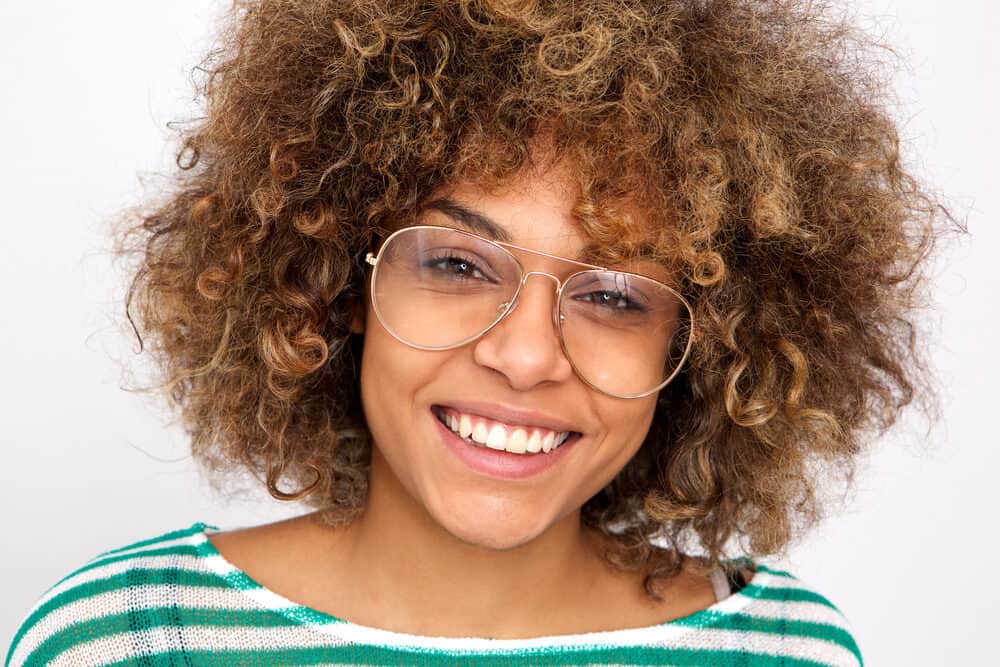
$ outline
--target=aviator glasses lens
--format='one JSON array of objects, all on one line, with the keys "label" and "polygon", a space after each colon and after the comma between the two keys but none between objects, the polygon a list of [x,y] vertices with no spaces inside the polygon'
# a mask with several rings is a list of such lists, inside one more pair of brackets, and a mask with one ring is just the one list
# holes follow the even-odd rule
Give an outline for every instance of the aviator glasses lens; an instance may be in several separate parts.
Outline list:
[{"label": "aviator glasses lens", "polygon": [[[384,326],[403,343],[423,349],[448,349],[471,341],[497,323],[509,311],[524,274],[520,265],[510,251],[477,235],[443,227],[412,227],[392,235],[382,249],[375,272],[372,294],[375,309]],[[631,397],[659,389],[683,362],[689,344],[691,316],[686,302],[664,283],[636,274],[606,270],[585,270],[566,277],[560,301],[560,330],[566,354],[579,376],[600,391],[618,396]]]}]

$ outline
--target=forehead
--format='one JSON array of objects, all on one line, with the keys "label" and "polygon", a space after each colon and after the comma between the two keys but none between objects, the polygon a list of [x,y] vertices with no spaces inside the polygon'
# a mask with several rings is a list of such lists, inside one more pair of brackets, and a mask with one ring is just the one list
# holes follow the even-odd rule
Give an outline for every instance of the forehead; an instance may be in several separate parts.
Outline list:
[{"label": "forehead", "polygon": [[579,187],[566,169],[561,167],[546,170],[536,169],[525,169],[510,180],[497,184],[492,184],[469,180],[458,182],[433,194],[429,201],[430,207],[462,223],[473,225],[476,232],[502,241],[556,254],[576,251],[588,242],[575,217],[574,208],[579,196]]}]

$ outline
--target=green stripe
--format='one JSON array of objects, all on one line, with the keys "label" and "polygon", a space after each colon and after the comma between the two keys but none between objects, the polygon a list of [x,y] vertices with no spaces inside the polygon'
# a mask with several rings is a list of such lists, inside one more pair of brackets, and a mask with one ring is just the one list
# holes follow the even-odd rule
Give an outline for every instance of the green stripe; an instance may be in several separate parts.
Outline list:
[{"label": "green stripe", "polygon": [[203,523],[196,523],[189,528],[173,531],[157,537],[138,542],[116,549],[99,554],[93,558],[81,567],[71,572],[47,588],[39,597],[43,597],[56,587],[77,574],[88,570],[107,562],[106,556],[149,544],[153,544],[199,533],[207,526]]},{"label": "green stripe", "polygon": [[755,566],[755,570],[767,573],[773,575],[788,578],[794,580],[798,580],[797,578],[788,572],[783,570],[774,569],[759,563]]},{"label": "green stripe", "polygon": [[[735,594],[752,598],[756,600],[770,600],[784,602],[809,602],[823,605],[839,613],[839,609],[823,596],[807,589],[777,587],[770,585],[763,585],[752,582]],[[721,612],[711,609],[702,609],[680,618],[668,621],[662,625],[674,624],[687,626],[714,627],[720,618],[725,618],[733,612]]]},{"label": "green stripe", "polygon": [[53,659],[65,651],[88,642],[114,635],[167,627],[207,626],[212,627],[244,627],[250,629],[281,627],[300,627],[298,622],[273,610],[249,610],[198,608],[156,607],[148,609],[136,609],[77,622],[52,634],[39,645],[26,660],[26,664],[42,664]]},{"label": "green stripe", "polygon": [[788,602],[808,602],[822,605],[840,613],[838,608],[822,595],[808,589],[778,588],[755,586],[750,585],[740,592],[755,599]]},{"label": "green stripe", "polygon": [[53,597],[30,614],[21,625],[14,637],[11,646],[11,653],[23,636],[48,613],[82,599],[131,586],[141,586],[165,584],[173,584],[185,586],[220,588],[228,588],[228,583],[217,575],[173,568],[162,569],[141,569],[131,570],[108,577],[76,586]]},{"label": "green stripe", "polygon": [[[181,544],[163,548],[149,549],[111,556],[89,562],[61,579],[48,590],[51,590],[68,580],[87,571],[115,563],[150,557],[161,556],[184,555],[200,558],[215,555],[215,551],[207,541],[199,544]],[[245,576],[236,579],[244,579],[250,581],[250,585],[245,587],[255,588],[260,586]]]},{"label": "green stripe", "polygon": [[[215,556],[218,552],[206,541],[196,545],[184,544],[157,549],[150,549],[106,558],[88,563],[60,580],[46,591],[46,594],[64,582],[87,571],[114,563],[140,559],[152,556],[175,555],[187,555],[202,559],[208,556]],[[220,581],[226,587],[242,590],[258,589],[262,586],[240,570],[233,570],[223,575],[214,574],[210,576]],[[41,609],[50,610],[69,602],[64,602],[59,605],[51,606],[56,600],[76,589],[89,584],[81,584],[55,596],[41,607],[22,623],[15,636],[11,648],[11,653],[16,644],[42,616]],[[316,612],[296,614],[300,621],[324,623],[329,622]],[[155,569],[137,567],[107,578],[113,580],[119,576],[142,576],[135,573],[155,571]]]},{"label": "green stripe", "polygon": [[[329,664],[431,667],[513,667],[521,665],[648,665],[686,667],[832,667],[829,663],[783,656],[738,651],[703,649],[673,649],[658,647],[620,647],[581,649],[561,647],[555,650],[527,649],[492,653],[480,652],[447,652],[432,650],[355,646],[350,645],[307,648],[261,649],[233,651],[201,650],[162,653],[142,657],[143,667],[174,667],[180,664],[195,664],[208,667],[231,667],[235,665],[306,665]],[[134,657],[115,663],[109,663],[109,667],[124,667],[136,664]]]},{"label": "green stripe", "polygon": [[[784,587],[776,584],[765,585],[755,584],[752,580],[749,585],[740,591],[740,593],[756,599],[796,602],[811,602],[824,605],[843,615],[839,608],[824,596],[809,589]],[[786,578],[795,581],[800,580],[787,572],[770,568],[766,566],[758,564],[757,569],[768,574]]]},{"label": "green stripe", "polygon": [[[780,587],[775,585],[763,586],[752,583],[743,589],[740,593],[758,600],[770,600],[782,602],[806,602],[819,604],[828,607],[843,617],[842,611],[826,597],[809,589]],[[788,624],[798,624],[803,627],[811,625],[818,625],[833,630],[832,636],[822,638],[836,643],[851,651],[857,659],[860,665],[864,663],[859,649],[853,637],[847,630],[837,626],[779,619],[777,622],[782,622]],[[757,569],[766,573],[799,581],[790,573],[758,564]]]},{"label": "green stripe", "polygon": [[[825,623],[798,620],[787,618],[776,618],[762,617],[744,614],[723,613],[716,611],[708,612],[715,617],[711,625],[712,629],[761,633],[782,637],[795,636],[835,643],[850,651],[861,663],[861,656],[858,646],[849,632],[841,627]],[[697,627],[704,627],[703,623],[691,616],[675,620],[672,624]]]},{"label": "green stripe", "polygon": [[135,542],[128,545],[101,553],[95,558],[100,558],[106,556],[111,555],[125,551],[185,537],[189,537],[195,534],[203,532],[207,525],[200,522],[192,525],[191,527],[168,532],[159,536]]},{"label": "green stripe", "polygon": [[[726,661],[738,656],[745,661],[747,652],[714,652],[697,649],[680,651],[662,647],[639,647],[581,648],[558,646],[539,649],[508,650],[501,654],[496,652],[422,650],[417,648],[348,645],[339,647],[318,647],[294,658],[301,664],[338,658],[329,651],[341,651],[340,660],[362,653],[366,664],[451,664],[457,658],[476,656],[476,664],[509,664],[511,657],[544,657],[547,664],[577,664],[581,662],[643,664],[702,665],[709,658],[712,664],[746,664]],[[166,627],[243,627],[249,630],[279,627],[300,628],[299,622],[276,611],[162,607],[116,614],[76,623],[51,635],[29,657],[27,664],[52,659],[75,646],[107,636]],[[711,628],[784,637],[794,636],[837,644],[852,652],[860,663],[860,654],[852,637],[841,628],[822,623],[757,617],[739,614],[716,614]],[[197,664],[243,664],[248,663],[230,651],[213,657],[224,661],[214,663],[208,660],[212,651],[208,651],[197,660]],[[277,652],[270,664],[290,664],[299,649],[284,649]],[[788,658],[778,658],[787,662],[758,662],[754,664],[813,664],[788,662]],[[226,663],[219,655],[235,661]],[[685,619],[679,619],[678,625],[685,625]],[[257,661],[263,657],[255,651]]]}]

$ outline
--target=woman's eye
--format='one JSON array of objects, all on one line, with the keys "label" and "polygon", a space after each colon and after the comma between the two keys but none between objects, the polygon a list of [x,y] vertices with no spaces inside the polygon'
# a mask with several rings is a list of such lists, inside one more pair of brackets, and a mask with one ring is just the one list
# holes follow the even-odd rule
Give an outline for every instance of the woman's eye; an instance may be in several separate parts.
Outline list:
[{"label": "woman's eye", "polygon": [[452,275],[473,278],[479,280],[490,280],[472,261],[458,257],[449,256],[434,259],[427,263],[432,268]]},{"label": "woman's eye", "polygon": [[623,292],[609,291],[599,291],[591,292],[575,297],[579,300],[590,303],[613,310],[620,311],[645,312],[646,308],[640,304],[630,299]]}]

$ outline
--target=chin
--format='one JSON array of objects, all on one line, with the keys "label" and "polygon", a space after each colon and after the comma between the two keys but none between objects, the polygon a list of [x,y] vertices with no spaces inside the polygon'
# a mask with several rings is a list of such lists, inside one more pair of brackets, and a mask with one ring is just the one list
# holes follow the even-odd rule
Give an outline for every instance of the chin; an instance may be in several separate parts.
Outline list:
[{"label": "chin", "polygon": [[468,545],[495,551],[505,551],[518,548],[532,541],[538,535],[534,534],[526,534],[522,531],[509,533],[502,533],[495,531],[488,532],[484,531],[469,530],[457,531],[449,529],[450,533],[458,540]]},{"label": "chin", "polygon": [[[466,512],[459,513],[447,510],[444,516],[433,516],[439,525],[458,540],[466,544],[492,550],[502,551],[517,548],[534,540],[546,530],[551,522],[543,524],[536,519],[529,521],[518,512],[505,512],[487,511],[484,507],[477,510],[469,507]],[[498,520],[498,515],[505,518]]]}]

